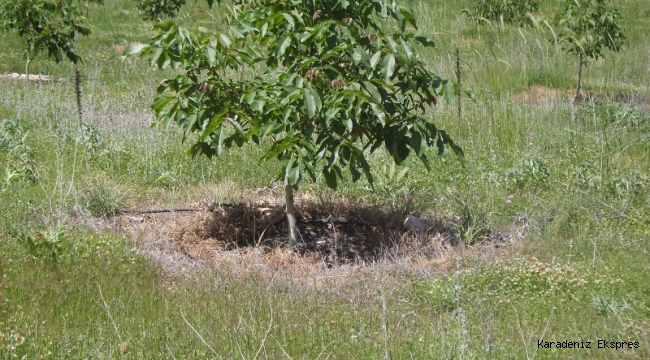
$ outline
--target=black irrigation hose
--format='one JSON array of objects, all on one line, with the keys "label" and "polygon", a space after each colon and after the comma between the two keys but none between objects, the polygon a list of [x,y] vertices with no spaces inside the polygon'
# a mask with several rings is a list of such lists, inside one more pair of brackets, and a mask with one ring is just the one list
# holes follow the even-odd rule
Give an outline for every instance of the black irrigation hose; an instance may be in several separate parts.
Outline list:
[{"label": "black irrigation hose", "polygon": [[[309,220],[303,219],[296,222],[303,224],[318,224],[325,225],[329,224],[342,225],[349,225],[372,226],[377,225],[377,224],[355,221],[329,220]],[[159,213],[187,212],[200,211],[205,210],[202,208],[174,208],[170,209],[161,209],[139,210],[135,210],[125,211],[125,213],[154,214]],[[220,206],[231,206],[233,205],[227,204],[223,204]]]},{"label": "black irrigation hose", "polygon": [[371,226],[378,225],[376,224],[368,223],[356,221],[352,221],[330,220],[308,220],[302,219],[304,220],[300,220],[296,221],[299,223],[306,224],[320,224],[325,225],[329,224],[342,225],[352,225]]},{"label": "black irrigation hose", "polygon": [[179,212],[203,211],[202,210],[204,209],[196,208],[175,208],[173,209],[162,209],[142,210],[138,210],[124,211],[127,213],[131,213],[150,214],[160,213]]}]

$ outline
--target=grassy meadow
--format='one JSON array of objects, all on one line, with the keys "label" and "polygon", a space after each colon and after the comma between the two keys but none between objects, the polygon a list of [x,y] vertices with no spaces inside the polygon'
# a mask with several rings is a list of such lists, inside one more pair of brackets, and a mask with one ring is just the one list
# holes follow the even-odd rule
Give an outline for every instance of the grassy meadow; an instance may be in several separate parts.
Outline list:
[{"label": "grassy meadow", "polygon": [[[231,199],[234,188],[245,199],[260,189],[272,187],[278,172],[275,162],[257,163],[265,147],[245,146],[212,160],[189,157],[178,130],[150,126],[155,84],[165,76],[134,57],[121,62],[120,55],[129,44],[146,41],[153,33],[152,24],[140,20],[134,1],[106,0],[104,6],[90,5],[86,20],[93,33],[75,44],[82,55],[83,125],[78,122],[72,65],[37,57],[29,71],[66,78],[67,82],[32,84],[0,81],[0,359],[82,358],[249,359],[503,359],[650,358],[650,29],[648,0],[614,0],[610,4],[620,9],[628,43],[623,50],[588,65],[583,72],[584,103],[572,105],[578,66],[577,56],[563,54],[548,27],[480,26],[462,12],[467,2],[416,0],[419,31],[436,41],[436,49],[421,52],[431,70],[446,78],[454,78],[456,47],[461,57],[462,83],[473,91],[477,100],[462,98],[462,117],[458,119],[456,103],[440,103],[426,115],[456,138],[468,157],[466,167],[453,159],[433,160],[430,173],[414,158],[407,161],[408,172],[400,181],[390,172],[389,155],[379,152],[370,159],[377,179],[373,190],[365,181],[342,183],[336,195],[326,189],[325,178],[303,183],[299,192],[313,198],[366,204],[392,212],[446,220],[460,245],[440,245],[441,235],[408,240],[435,242],[439,251],[420,257],[394,250],[378,261],[349,263],[301,274],[304,259],[286,250],[272,249],[289,261],[273,267],[253,256],[248,264],[225,266],[177,253],[162,253],[136,231],[120,231],[113,214],[135,209],[186,207],[204,198]],[[23,44],[14,32],[0,36],[0,73],[24,72]],[[538,348],[539,340],[591,342],[591,349]],[[211,18],[190,6],[183,7],[184,21],[206,22]],[[631,349],[598,348],[598,341],[636,343]],[[544,1],[540,13],[553,15],[561,1]],[[502,234],[503,242],[482,236],[487,233]],[[164,221],[152,214],[145,221]]]}]

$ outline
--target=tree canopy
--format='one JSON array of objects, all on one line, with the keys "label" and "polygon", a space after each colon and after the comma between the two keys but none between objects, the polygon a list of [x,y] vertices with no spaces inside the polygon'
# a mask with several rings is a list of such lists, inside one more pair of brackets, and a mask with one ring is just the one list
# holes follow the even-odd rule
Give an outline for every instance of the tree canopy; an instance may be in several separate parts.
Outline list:
[{"label": "tree canopy", "polygon": [[[74,49],[74,42],[78,34],[89,36],[90,29],[81,25],[84,20],[79,9],[72,0],[9,0],[0,7],[0,23],[3,31],[17,31],[19,36],[26,39],[26,74],[29,75],[29,64],[39,53],[46,51],[49,57],[60,63],[65,57],[76,64],[81,58]],[[102,3],[101,0],[95,2]]]},{"label": "tree canopy", "polygon": [[373,0],[254,0],[234,6],[234,15],[214,29],[182,26],[172,20],[156,23],[158,34],[147,44],[136,45],[126,50],[124,56],[136,54],[147,58],[152,67],[160,69],[171,67],[178,70],[175,76],[161,81],[157,89],[158,96],[152,105],[157,121],[164,124],[176,123],[183,129],[183,139],[193,142],[189,152],[193,155],[220,156],[225,149],[252,141],[258,144],[266,137],[271,143],[261,161],[277,159],[281,169],[279,177],[295,188],[307,175],[315,181],[321,172],[329,187],[336,188],[346,168],[355,182],[364,175],[371,184],[374,179],[366,156],[383,147],[399,165],[413,152],[429,169],[429,161],[424,150],[426,146],[437,146],[440,156],[453,151],[462,161],[463,152],[446,133],[425,117],[424,113],[442,97],[451,101],[459,89],[454,81],[444,80],[426,68],[418,52],[418,46],[434,46],[431,40],[413,33],[417,25],[412,11],[395,3]]}]

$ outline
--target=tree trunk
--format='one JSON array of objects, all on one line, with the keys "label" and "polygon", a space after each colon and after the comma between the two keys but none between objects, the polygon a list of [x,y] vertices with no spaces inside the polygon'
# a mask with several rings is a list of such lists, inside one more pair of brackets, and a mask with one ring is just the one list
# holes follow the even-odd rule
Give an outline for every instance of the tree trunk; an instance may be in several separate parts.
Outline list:
[{"label": "tree trunk", "polygon": [[583,62],[583,58],[584,54],[580,53],[579,60],[579,65],[578,82],[576,95],[574,99],[574,103],[579,103],[581,99],[580,96],[581,85],[581,81]]},{"label": "tree trunk", "polygon": [[29,66],[32,60],[31,56],[28,53],[27,60],[25,66],[25,77],[26,75],[25,81],[28,82],[29,82]]},{"label": "tree trunk", "polygon": [[285,179],[285,194],[286,210],[286,214],[288,222],[289,234],[289,238],[288,245],[293,248],[297,246],[297,226],[294,203],[293,189],[287,176]]}]

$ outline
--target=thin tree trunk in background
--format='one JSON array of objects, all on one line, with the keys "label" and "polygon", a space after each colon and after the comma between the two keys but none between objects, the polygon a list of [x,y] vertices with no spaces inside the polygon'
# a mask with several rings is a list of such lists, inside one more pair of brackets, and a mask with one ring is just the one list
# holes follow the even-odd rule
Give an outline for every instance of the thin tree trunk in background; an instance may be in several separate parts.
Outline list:
[{"label": "thin tree trunk in background", "polygon": [[286,210],[286,214],[288,222],[289,232],[289,238],[288,245],[293,248],[297,246],[297,224],[295,212],[294,202],[293,189],[287,176],[285,179],[285,194]]},{"label": "thin tree trunk in background", "polygon": [[578,103],[580,100],[581,81],[583,62],[583,55],[581,52],[579,59],[579,65],[578,82],[576,95],[574,101],[574,103]]},{"label": "thin tree trunk in background", "polygon": [[461,123],[462,119],[461,106],[461,89],[460,91],[461,83],[461,77],[460,60],[460,56],[458,46],[455,50],[456,60],[456,75],[458,87],[457,99],[458,121],[458,141],[460,141],[461,135],[461,129],[462,125]]},{"label": "thin tree trunk in background", "polygon": [[30,55],[28,53],[27,60],[25,66],[25,73],[26,79],[25,77],[26,82],[29,82],[29,66],[32,60]]},{"label": "thin tree trunk in background", "polygon": [[84,139],[83,115],[82,100],[83,95],[81,85],[81,76],[80,71],[76,63],[74,65],[74,88],[76,96],[77,108],[78,112],[79,128],[79,135],[84,142],[83,144],[84,150],[84,158],[86,170],[87,175],[90,176],[90,169],[88,160],[87,147],[86,141]]}]

